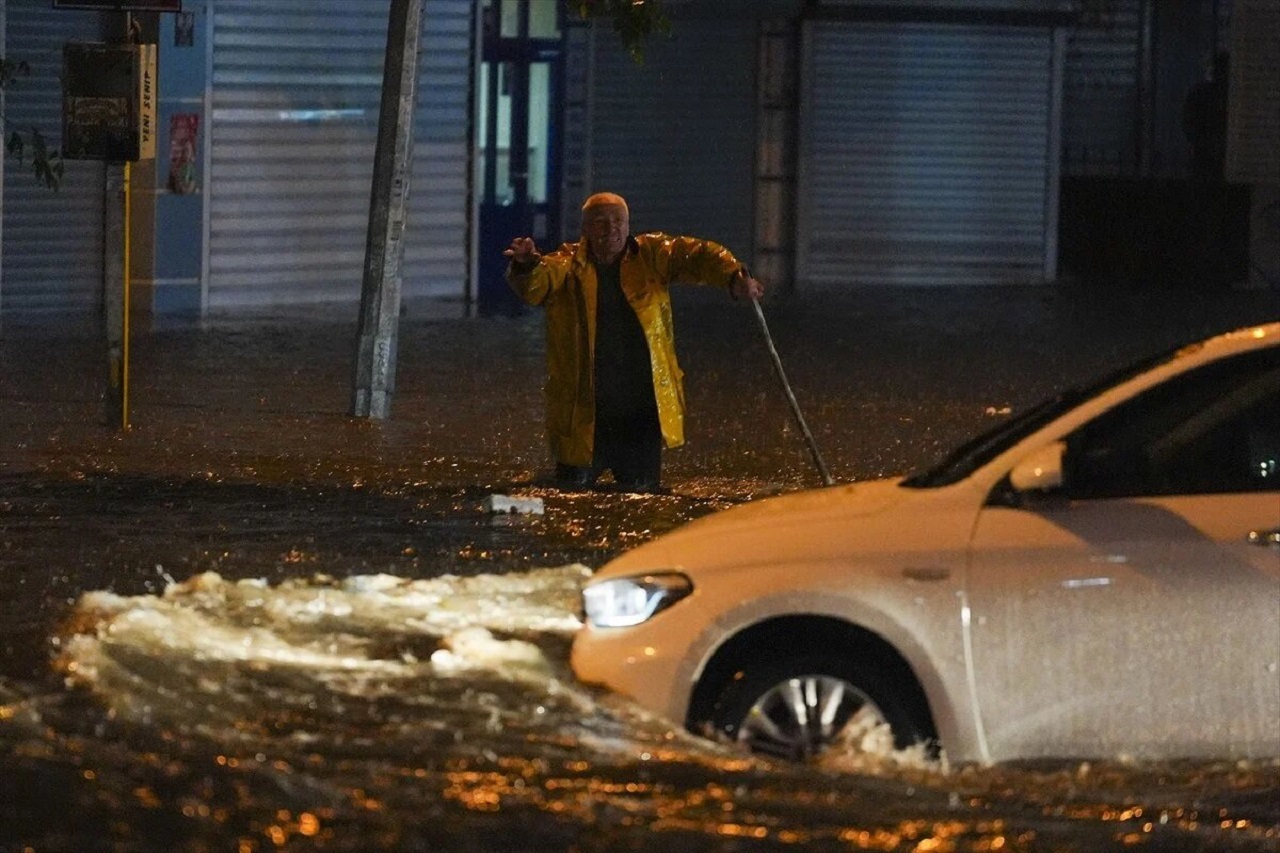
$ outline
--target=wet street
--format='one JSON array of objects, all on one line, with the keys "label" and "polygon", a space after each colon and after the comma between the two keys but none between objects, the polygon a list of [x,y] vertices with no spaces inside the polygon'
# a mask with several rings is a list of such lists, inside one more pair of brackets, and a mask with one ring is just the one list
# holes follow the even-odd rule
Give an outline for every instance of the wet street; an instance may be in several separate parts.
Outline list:
[{"label": "wet street", "polygon": [[[409,305],[400,327],[397,391],[387,422],[348,418],[357,310],[147,330],[133,338],[129,431],[103,426],[106,356],[92,327],[4,326],[0,340],[0,851],[409,850],[472,851],[1037,850],[1280,851],[1280,761],[1139,764],[1120,756],[978,768],[891,753],[873,759],[836,755],[817,768],[775,765],[698,738],[574,679],[567,666],[580,582],[612,555],[690,519],[745,501],[822,484],[748,308],[713,294],[676,294],[677,343],[689,397],[688,446],[665,454],[664,495],[550,490],[542,423],[542,317],[455,320]],[[1280,317],[1280,293],[1119,291],[1082,287],[882,290],[766,301],[772,335],[811,431],[837,483],[889,475],[928,465],[953,445],[1041,398],[1129,361],[1217,331]],[[482,506],[489,494],[543,498],[545,515],[490,515]]]}]

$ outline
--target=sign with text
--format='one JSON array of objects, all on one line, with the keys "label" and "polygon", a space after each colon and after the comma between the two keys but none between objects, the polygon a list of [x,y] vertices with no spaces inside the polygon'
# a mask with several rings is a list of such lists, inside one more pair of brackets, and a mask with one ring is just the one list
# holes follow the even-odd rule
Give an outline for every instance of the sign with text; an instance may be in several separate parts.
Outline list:
[{"label": "sign with text", "polygon": [[63,155],[68,159],[102,160],[120,162],[154,158],[156,143],[156,53],[154,45],[68,43],[63,50]]},{"label": "sign with text", "polygon": [[152,160],[156,158],[157,122],[157,44],[138,44],[138,68],[137,77],[139,89],[137,99],[139,120],[138,125],[139,147],[137,160]]},{"label": "sign with text", "polygon": [[52,9],[67,9],[128,12],[182,12],[182,0],[52,0]]}]

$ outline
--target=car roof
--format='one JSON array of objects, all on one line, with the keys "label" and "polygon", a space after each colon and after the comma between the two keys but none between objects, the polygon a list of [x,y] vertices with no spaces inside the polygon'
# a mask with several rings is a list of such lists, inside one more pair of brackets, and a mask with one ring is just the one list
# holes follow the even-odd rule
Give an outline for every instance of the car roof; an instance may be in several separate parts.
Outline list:
[{"label": "car roof", "polygon": [[1280,320],[1262,324],[1243,327],[1209,337],[1200,341],[1175,348],[1172,354],[1172,359],[1177,359],[1201,356],[1209,359],[1235,352],[1263,348],[1280,344]]}]

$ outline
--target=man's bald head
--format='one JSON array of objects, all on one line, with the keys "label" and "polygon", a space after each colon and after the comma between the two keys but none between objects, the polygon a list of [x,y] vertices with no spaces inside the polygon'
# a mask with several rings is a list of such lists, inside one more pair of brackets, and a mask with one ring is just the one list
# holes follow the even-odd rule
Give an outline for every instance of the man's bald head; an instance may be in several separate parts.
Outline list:
[{"label": "man's bald head", "polygon": [[595,207],[607,205],[614,205],[619,206],[629,213],[629,209],[626,200],[621,196],[615,193],[609,192],[600,192],[592,195],[586,199],[582,206],[582,211],[584,214],[589,210]]}]

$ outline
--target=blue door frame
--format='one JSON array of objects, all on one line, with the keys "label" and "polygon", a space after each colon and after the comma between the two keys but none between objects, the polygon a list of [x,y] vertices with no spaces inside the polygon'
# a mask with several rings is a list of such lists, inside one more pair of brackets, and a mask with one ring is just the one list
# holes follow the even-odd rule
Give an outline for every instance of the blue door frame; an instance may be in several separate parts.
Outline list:
[{"label": "blue door frame", "polygon": [[[560,243],[561,133],[559,115],[562,96],[563,28],[557,25],[555,37],[536,37],[530,34],[530,4],[548,0],[489,0],[483,10],[483,52],[479,99],[481,110],[478,144],[482,163],[479,191],[479,258],[476,309],[482,315],[512,315],[522,313],[526,307],[512,294],[503,277],[507,260],[501,253],[516,236],[532,236],[542,251],[550,250]],[[531,148],[531,128],[536,130],[537,144]],[[557,15],[562,15],[561,3],[556,3]]]}]

